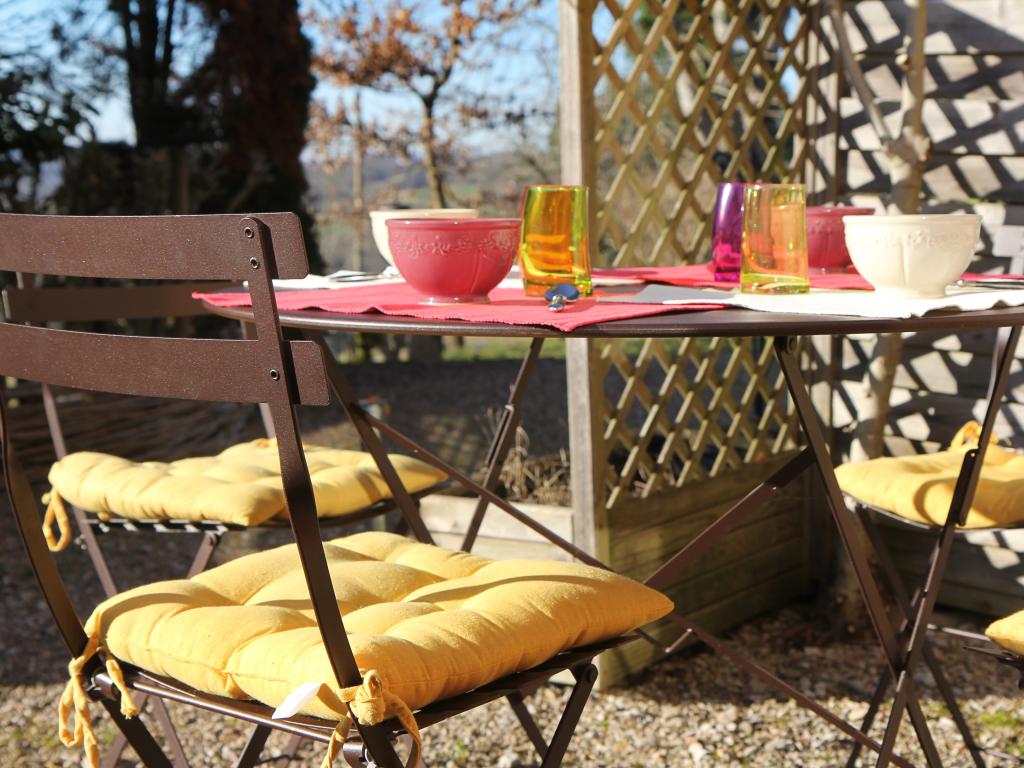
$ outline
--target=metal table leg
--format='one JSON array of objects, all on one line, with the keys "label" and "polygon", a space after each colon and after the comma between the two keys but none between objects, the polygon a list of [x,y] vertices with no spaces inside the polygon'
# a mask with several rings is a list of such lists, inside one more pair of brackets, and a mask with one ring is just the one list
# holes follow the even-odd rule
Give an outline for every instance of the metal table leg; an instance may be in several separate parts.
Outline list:
[{"label": "metal table leg", "polygon": [[[843,503],[828,449],[796,357],[796,339],[776,339],[775,349],[808,442],[807,447],[702,532],[647,580],[649,586],[664,587],[688,564],[755,512],[769,497],[785,487],[811,466],[816,467],[828,494],[829,507],[855,571],[890,672],[895,677],[900,664],[898,637],[890,623],[882,597],[856,534],[855,523]],[[852,724],[844,720],[797,690],[756,662],[681,615],[674,613],[669,617],[687,631],[684,637],[693,635],[731,661],[818,715],[853,739],[857,744],[880,752],[880,764],[910,765],[905,759],[895,755],[883,756],[884,745],[869,738]],[[942,764],[911,682],[903,706],[908,710],[929,767]]]},{"label": "metal table leg", "polygon": [[[536,365],[543,343],[543,338],[534,338],[511,387],[509,397],[504,407],[500,421],[487,455],[483,487],[492,490],[496,487],[521,418],[520,406]],[[465,552],[471,551],[489,504],[485,498],[480,498],[467,529],[461,548]]]},{"label": "metal table leg", "polygon": [[324,355],[326,371],[330,386],[356,430],[364,445],[373,458],[405,522],[417,540],[426,543],[434,542],[421,517],[418,505],[404,486],[370,420],[371,416],[360,404],[355,391],[331,352],[322,334],[304,332],[305,337],[319,345]]},{"label": "metal table leg", "polygon": [[[858,506],[857,512],[877,555],[886,584],[895,600],[902,622],[901,633],[905,633],[910,624],[910,619],[921,596],[920,590],[912,599],[907,593],[897,568],[882,538],[878,527],[870,518],[870,513],[866,508]],[[972,758],[977,768],[986,768],[982,753],[956,700],[954,690],[942,670],[940,663],[927,642],[922,650],[923,660],[928,667]],[[887,667],[883,672],[861,727],[862,733],[869,731],[891,679]],[[860,753],[860,744],[854,746],[847,763],[848,768],[853,767]]]},{"label": "metal table leg", "polygon": [[[775,338],[775,349],[809,447],[813,454],[818,473],[825,487],[828,506],[838,529],[843,546],[850,560],[870,618],[888,665],[894,676],[899,676],[903,661],[898,644],[898,639],[887,613],[885,604],[865,553],[861,547],[855,520],[845,505],[820,423],[811,401],[797,358],[797,340],[792,337]],[[905,677],[902,696],[897,703],[900,711],[906,707],[929,766],[942,766],[941,761],[920,706],[913,681]],[[895,734],[890,744],[883,743],[877,765],[884,766],[891,760]]]},{"label": "metal table leg", "polygon": [[[419,513],[418,506],[408,493],[392,465],[378,433],[384,433],[396,442],[413,451],[426,461],[445,472],[479,495],[480,499],[470,522],[462,547],[466,552],[473,546],[488,505],[506,506],[495,502],[494,492],[521,417],[521,404],[536,366],[543,343],[541,338],[533,339],[510,390],[499,426],[488,451],[483,482],[478,484],[426,449],[379,420],[361,406],[354,388],[347,379],[340,364],[335,360],[321,334],[307,332],[305,337],[320,345],[326,359],[326,367],[330,385],[367,449],[371,453],[392,493],[406,523],[420,541],[432,543],[432,539]],[[518,516],[525,516],[517,510]]]}]

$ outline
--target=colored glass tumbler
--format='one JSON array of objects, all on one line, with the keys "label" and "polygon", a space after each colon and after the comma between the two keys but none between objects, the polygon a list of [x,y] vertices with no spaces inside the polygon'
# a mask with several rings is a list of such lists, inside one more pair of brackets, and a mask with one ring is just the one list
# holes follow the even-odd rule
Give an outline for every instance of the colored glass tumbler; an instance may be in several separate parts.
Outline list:
[{"label": "colored glass tumbler", "polygon": [[844,273],[852,270],[852,262],[846,245],[844,228],[842,217],[850,215],[871,215],[875,211],[870,208],[846,206],[813,206],[807,208],[807,243],[809,271],[817,273]]},{"label": "colored glass tumbler", "polygon": [[809,290],[807,245],[806,190],[803,184],[749,184],[744,191],[743,257],[740,277],[741,291],[749,293],[803,293]]},{"label": "colored glass tumbler", "polygon": [[548,289],[559,284],[573,284],[583,297],[592,294],[592,283],[589,252],[588,189],[582,186],[538,185],[527,187],[524,192],[521,215],[522,223],[519,254],[525,293],[529,296],[543,296]]},{"label": "colored glass tumbler", "polygon": [[739,282],[742,259],[743,213],[744,190],[747,185],[743,182],[725,182],[718,185],[712,223],[712,264],[715,281],[735,283]]}]

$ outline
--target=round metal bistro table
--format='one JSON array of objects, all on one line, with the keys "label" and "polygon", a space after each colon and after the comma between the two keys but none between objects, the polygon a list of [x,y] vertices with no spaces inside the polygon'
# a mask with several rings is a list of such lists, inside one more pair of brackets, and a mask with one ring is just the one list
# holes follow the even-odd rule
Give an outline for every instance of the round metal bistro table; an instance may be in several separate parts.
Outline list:
[{"label": "round metal bistro table", "polygon": [[[671,651],[688,638],[696,638],[765,683],[809,709],[851,738],[858,746],[878,753],[878,765],[894,764],[908,768],[914,764],[894,751],[894,741],[904,714],[911,721],[928,766],[943,765],[921,707],[912,672],[928,649],[920,632],[899,629],[898,622],[913,628],[932,611],[939,589],[926,590],[917,602],[894,623],[870,565],[857,518],[849,512],[837,481],[822,425],[815,411],[798,360],[799,338],[820,335],[840,336],[876,333],[1005,329],[997,345],[997,370],[978,448],[967,453],[949,516],[954,520],[970,508],[991,430],[1006,388],[1010,366],[1024,320],[1024,308],[1004,308],[979,311],[940,313],[906,319],[766,313],[742,309],[683,311],[584,326],[567,333],[547,327],[448,320],[432,320],[377,314],[342,314],[313,310],[281,312],[281,324],[319,343],[324,350],[331,386],[384,474],[395,479],[396,499],[405,496],[407,517],[419,515],[391,469],[379,433],[446,472],[480,498],[463,543],[464,550],[471,547],[488,506],[498,507],[583,562],[606,568],[603,563],[546,528],[493,492],[518,422],[519,406],[545,338],[621,338],[770,337],[804,435],[805,446],[787,463],[707,527],[644,582],[662,590],[684,568],[759,509],[771,497],[812,467],[824,486],[828,509],[863,595],[883,658],[897,687],[884,738],[880,743],[862,731],[679,612],[669,615],[682,634],[664,650]],[[337,332],[350,332],[528,338],[533,341],[519,371],[490,450],[483,480],[478,483],[362,408],[341,367],[329,352],[322,335]],[[248,329],[253,316],[250,308],[222,308],[206,303],[209,312],[240,321]],[[956,524],[947,523],[935,551],[940,558],[947,558]],[[430,534],[422,524],[410,526],[414,535],[429,542]],[[948,687],[939,685],[951,709],[957,706]],[[640,632],[649,642],[662,646],[654,637]],[[972,738],[964,725],[961,730],[969,745]]]}]

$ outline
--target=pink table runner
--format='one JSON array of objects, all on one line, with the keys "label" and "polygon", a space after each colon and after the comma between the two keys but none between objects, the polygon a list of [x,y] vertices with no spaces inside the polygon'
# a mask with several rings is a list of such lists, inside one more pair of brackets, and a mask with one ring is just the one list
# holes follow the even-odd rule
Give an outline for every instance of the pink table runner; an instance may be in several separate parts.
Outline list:
[{"label": "pink table runner", "polygon": [[[455,320],[541,326],[568,332],[585,325],[680,311],[718,309],[721,305],[683,305],[600,303],[591,298],[568,304],[563,312],[550,312],[543,298],[526,298],[520,288],[499,288],[490,293],[491,303],[430,306],[418,304],[423,297],[404,282],[320,290],[281,291],[276,294],[279,311],[320,310],[342,314],[361,314],[375,311],[389,315],[405,316],[428,320]],[[211,305],[225,308],[250,306],[250,295],[245,292],[194,294]]]}]

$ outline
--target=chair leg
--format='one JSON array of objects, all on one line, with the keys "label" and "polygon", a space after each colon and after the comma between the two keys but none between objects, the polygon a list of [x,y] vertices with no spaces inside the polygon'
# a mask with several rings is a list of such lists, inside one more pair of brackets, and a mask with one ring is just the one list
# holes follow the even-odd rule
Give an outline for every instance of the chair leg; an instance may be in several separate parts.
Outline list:
[{"label": "chair leg", "polygon": [[173,764],[163,751],[141,719],[137,717],[129,719],[124,717],[121,713],[117,703],[108,699],[102,699],[102,704],[120,731],[147,768],[174,768]]},{"label": "chair leg", "polygon": [[269,727],[262,725],[256,725],[252,731],[242,754],[236,764],[236,768],[251,768],[256,765],[268,739],[271,732]]},{"label": "chair leg", "polygon": [[[908,595],[895,563],[876,524],[867,509],[858,506],[857,512],[877,557],[885,581],[895,599],[901,620],[906,625],[921,599],[920,593],[915,594],[913,599]],[[955,692],[942,669],[939,661],[925,636],[922,648],[922,658],[929,670],[946,704],[976,767],[982,768],[986,766],[981,749],[977,743],[955,697]],[[877,710],[877,706],[874,713],[870,708],[863,728],[865,732],[869,729]],[[890,677],[886,669],[879,687],[886,689]],[[851,760],[855,759],[861,745],[855,745]]]},{"label": "chair leg", "polygon": [[533,744],[540,758],[543,759],[548,749],[548,744],[538,726],[527,708],[522,694],[517,692],[509,695],[507,699],[522,727]]},{"label": "chair leg", "polygon": [[287,768],[293,761],[297,759],[297,753],[303,740],[302,736],[293,733],[286,744],[282,753],[269,761],[267,764],[273,768]]},{"label": "chair leg", "polygon": [[1013,326],[1002,349],[997,349],[998,366],[990,384],[988,403],[977,446],[966,451],[945,522],[938,540],[933,550],[921,599],[915,608],[906,642],[899,654],[901,663],[893,668],[897,676],[894,703],[887,726],[877,766],[883,768],[889,763],[904,710],[914,684],[910,673],[922,656],[929,623],[937,598],[939,584],[947,564],[957,524],[963,524],[973,501],[998,410],[1004,398],[1015,351],[1021,334],[1021,326]]},{"label": "chair leg", "polygon": [[577,681],[572,691],[541,764],[540,768],[557,768],[561,765],[570,742],[597,678],[597,668],[591,661],[571,669]]},{"label": "chair leg", "polygon": [[366,755],[373,763],[376,768],[404,768],[398,755],[385,730],[378,726],[364,726],[357,723],[356,726],[362,738]]},{"label": "chair leg", "polygon": [[[148,702],[152,702],[153,715],[159,723],[166,739],[172,756],[175,768],[189,768],[189,763],[183,747],[174,728],[164,701],[159,698],[136,694],[136,702],[141,710]],[[121,731],[115,737],[101,761],[101,768],[115,768],[128,744],[125,734]]]},{"label": "chair leg", "polygon": [[[868,734],[873,724],[889,687],[890,675],[887,665],[882,670],[879,680],[860,728],[862,733]],[[863,745],[859,742],[855,742],[846,764],[846,768],[854,768],[857,761],[863,749]]]},{"label": "chair leg", "polygon": [[206,566],[210,565],[210,560],[220,544],[224,534],[208,532],[203,534],[203,540],[192,559],[192,563],[188,568],[188,572],[184,577],[190,579],[206,570]]}]

